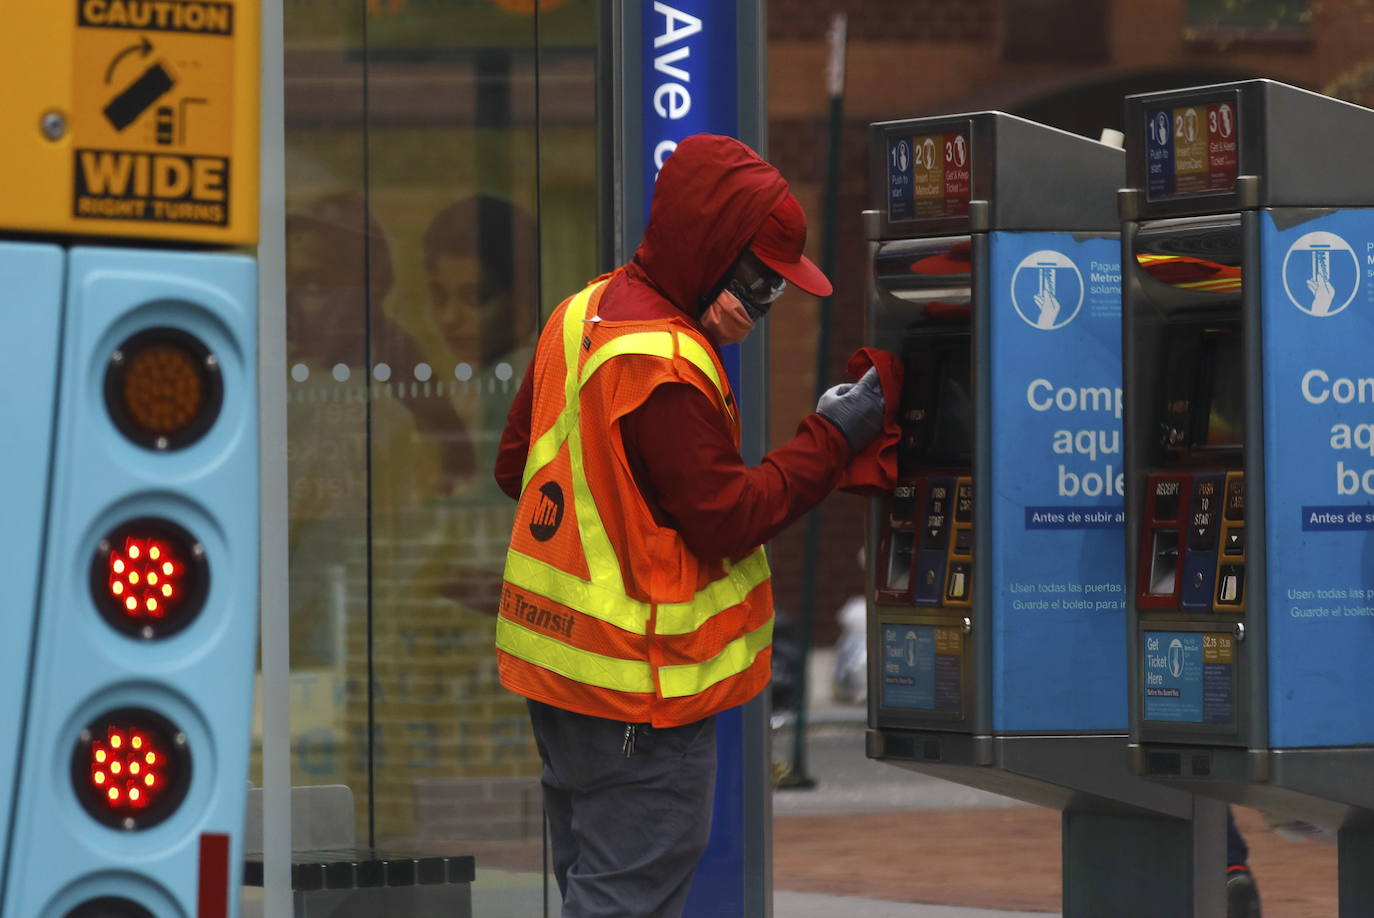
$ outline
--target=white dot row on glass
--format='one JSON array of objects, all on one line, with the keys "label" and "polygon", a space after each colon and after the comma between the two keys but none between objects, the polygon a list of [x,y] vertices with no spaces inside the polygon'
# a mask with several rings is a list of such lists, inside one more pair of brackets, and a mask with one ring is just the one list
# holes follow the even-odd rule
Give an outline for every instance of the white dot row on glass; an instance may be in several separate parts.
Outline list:
[{"label": "white dot row on glass", "polygon": [[[454,367],[453,375],[459,382],[466,382],[474,378],[475,370],[471,364],[462,361]],[[311,370],[305,363],[297,363],[290,368],[290,376],[295,382],[304,383],[310,378]],[[510,381],[513,377],[514,369],[509,363],[500,362],[493,369],[493,374],[497,380],[504,382]],[[372,372],[375,379],[380,382],[387,382],[392,378],[393,372],[392,367],[386,363],[378,363],[373,368]],[[427,363],[419,363],[413,369],[414,378],[421,382],[431,381],[434,369]],[[334,380],[341,383],[349,380],[353,371],[347,364],[339,363],[333,367],[331,372]]]}]

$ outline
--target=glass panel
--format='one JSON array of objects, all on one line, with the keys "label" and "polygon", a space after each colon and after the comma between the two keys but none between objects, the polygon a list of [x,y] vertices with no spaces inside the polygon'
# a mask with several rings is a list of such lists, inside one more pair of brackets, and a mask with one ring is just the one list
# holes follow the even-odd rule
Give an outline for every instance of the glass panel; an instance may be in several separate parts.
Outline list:
[{"label": "glass panel", "polygon": [[523,700],[499,687],[493,647],[495,611],[515,503],[497,490],[491,473],[505,418],[532,351],[542,316],[596,272],[595,3],[591,0],[540,1],[503,0],[432,3],[398,0],[300,0],[287,5],[288,322],[293,784],[344,784],[352,790],[357,845],[476,857],[475,909],[486,916],[541,913],[544,888],[539,768]]},{"label": "glass panel", "polygon": [[286,132],[288,439],[292,785],[344,784],[351,787],[360,839],[366,841],[369,798],[366,776],[367,468],[367,355],[369,282],[380,287],[384,279],[371,277],[364,188],[363,67],[357,53],[363,32],[364,7],[359,3],[288,3],[284,19]]},{"label": "glass panel", "polygon": [[369,445],[373,472],[372,619],[374,828],[378,841],[422,844],[537,841],[541,838],[537,774],[522,702],[498,687],[491,628],[514,506],[496,488],[489,473],[505,415],[526,363],[538,313],[533,54],[533,18],[521,17],[523,28],[490,35],[492,46],[471,50],[442,44],[446,35],[465,43],[495,14],[481,5],[406,7],[379,23],[369,37],[368,181],[371,210],[391,241],[390,285],[371,301],[373,327],[386,330],[371,341],[374,387]]}]

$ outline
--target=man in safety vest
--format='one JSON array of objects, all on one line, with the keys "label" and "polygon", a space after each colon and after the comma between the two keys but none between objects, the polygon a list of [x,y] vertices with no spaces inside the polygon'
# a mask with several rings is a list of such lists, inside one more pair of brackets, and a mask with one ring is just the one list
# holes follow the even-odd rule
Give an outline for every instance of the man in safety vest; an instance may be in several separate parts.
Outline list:
[{"label": "man in safety vest", "polygon": [[829,390],[792,439],[751,469],[740,459],[738,410],[717,349],[743,339],[789,282],[816,296],[831,293],[829,280],[803,255],[806,217],[781,175],[740,141],[708,134],[684,139],[659,174],[648,226],[632,262],[564,301],[548,320],[510,412],[495,469],[498,483],[518,504],[501,595],[496,641],[502,685],[527,698],[543,769],[542,783],[564,916],[678,916],[709,833],[716,765],[714,714],[752,699],[769,680],[773,615],[770,576],[762,545],[829,494],[852,457],[881,431],[885,403],[876,374]]}]

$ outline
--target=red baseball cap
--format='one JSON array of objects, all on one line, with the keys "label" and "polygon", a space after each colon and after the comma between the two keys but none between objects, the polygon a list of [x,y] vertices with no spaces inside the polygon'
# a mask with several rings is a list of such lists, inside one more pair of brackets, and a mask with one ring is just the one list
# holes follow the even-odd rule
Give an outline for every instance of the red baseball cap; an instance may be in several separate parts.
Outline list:
[{"label": "red baseball cap", "polygon": [[803,254],[806,238],[806,220],[804,212],[794,196],[789,191],[782,200],[776,205],[750,243],[750,250],[763,262],[797,287],[810,294],[823,297],[831,295],[833,289],[830,282],[819,268]]}]

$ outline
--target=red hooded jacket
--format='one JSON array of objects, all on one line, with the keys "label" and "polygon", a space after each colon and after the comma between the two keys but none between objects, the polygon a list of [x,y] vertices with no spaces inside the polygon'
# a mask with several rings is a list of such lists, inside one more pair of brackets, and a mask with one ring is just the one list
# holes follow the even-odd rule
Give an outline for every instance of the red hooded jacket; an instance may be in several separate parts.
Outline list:
[{"label": "red hooded jacket", "polygon": [[[641,494],[657,521],[679,531],[688,547],[700,557],[741,559],[823,499],[836,485],[852,454],[838,428],[815,413],[803,419],[794,438],[766,455],[760,465],[747,468],[734,444],[725,420],[703,393],[686,384],[660,385],[640,408],[620,420],[623,444]],[[608,320],[686,317],[695,324],[709,297],[770,212],[790,192],[783,177],[738,140],[712,135],[695,135],[684,140],[666,162],[657,180],[649,224],[632,261],[613,277],[600,302],[599,314]],[[518,499],[530,439],[532,382],[527,370],[508,416],[494,475],[505,494]]]}]

